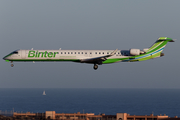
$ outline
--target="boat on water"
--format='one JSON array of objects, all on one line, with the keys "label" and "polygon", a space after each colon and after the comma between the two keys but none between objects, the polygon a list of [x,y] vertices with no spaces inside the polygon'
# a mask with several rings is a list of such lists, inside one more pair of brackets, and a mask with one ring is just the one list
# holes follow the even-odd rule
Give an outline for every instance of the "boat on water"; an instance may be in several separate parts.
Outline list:
[{"label": "boat on water", "polygon": [[42,95],[46,95],[45,90],[44,90]]}]

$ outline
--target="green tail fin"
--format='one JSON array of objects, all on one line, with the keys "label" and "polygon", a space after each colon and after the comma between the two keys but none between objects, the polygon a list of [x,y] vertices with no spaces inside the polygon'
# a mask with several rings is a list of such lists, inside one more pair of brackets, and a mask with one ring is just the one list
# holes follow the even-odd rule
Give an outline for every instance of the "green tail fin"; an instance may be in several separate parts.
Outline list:
[{"label": "green tail fin", "polygon": [[146,52],[147,53],[148,52],[152,52],[162,48],[164,49],[164,48],[168,42],[173,42],[175,41],[171,38],[165,37],[160,37]]}]

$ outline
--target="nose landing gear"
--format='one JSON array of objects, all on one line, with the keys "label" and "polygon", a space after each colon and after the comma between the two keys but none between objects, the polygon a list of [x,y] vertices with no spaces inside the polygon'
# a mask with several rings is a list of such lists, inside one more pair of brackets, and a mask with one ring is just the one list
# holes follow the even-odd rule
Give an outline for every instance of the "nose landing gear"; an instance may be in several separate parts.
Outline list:
[{"label": "nose landing gear", "polygon": [[93,66],[94,70],[96,70],[98,69],[98,65],[96,64],[94,64],[94,68]]},{"label": "nose landing gear", "polygon": [[15,66],[14,65],[12,60],[11,63],[11,67]]}]

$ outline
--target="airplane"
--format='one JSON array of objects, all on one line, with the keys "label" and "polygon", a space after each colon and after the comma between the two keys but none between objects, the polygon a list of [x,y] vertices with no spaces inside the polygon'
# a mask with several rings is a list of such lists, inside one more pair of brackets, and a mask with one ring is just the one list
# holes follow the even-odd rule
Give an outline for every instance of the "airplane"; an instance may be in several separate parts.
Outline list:
[{"label": "airplane", "polygon": [[14,65],[13,62],[16,61],[23,62],[30,61],[34,63],[36,61],[42,62],[53,61],[69,61],[81,63],[85,63],[94,64],[93,68],[96,70],[98,69],[98,65],[113,63],[120,62],[133,62],[142,61],[164,56],[164,52],[163,54],[162,52],[168,42],[173,42],[175,41],[171,38],[165,37],[161,37],[149,48],[147,48],[142,50],[138,49],[121,50],[115,49],[117,50],[60,50],[62,49],[56,50],[33,50],[33,48],[30,50],[17,50],[12,52],[4,57],[3,59],[8,62],[10,61],[11,63],[11,67],[15,66]]}]

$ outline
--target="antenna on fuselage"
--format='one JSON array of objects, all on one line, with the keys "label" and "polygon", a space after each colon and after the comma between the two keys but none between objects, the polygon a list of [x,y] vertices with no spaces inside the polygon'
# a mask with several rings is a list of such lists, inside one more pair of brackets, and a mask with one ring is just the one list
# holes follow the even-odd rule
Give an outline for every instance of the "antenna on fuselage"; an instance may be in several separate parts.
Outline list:
[{"label": "antenna on fuselage", "polygon": [[58,49],[61,50],[61,48]]},{"label": "antenna on fuselage", "polygon": [[30,49],[33,50],[33,48]]}]

